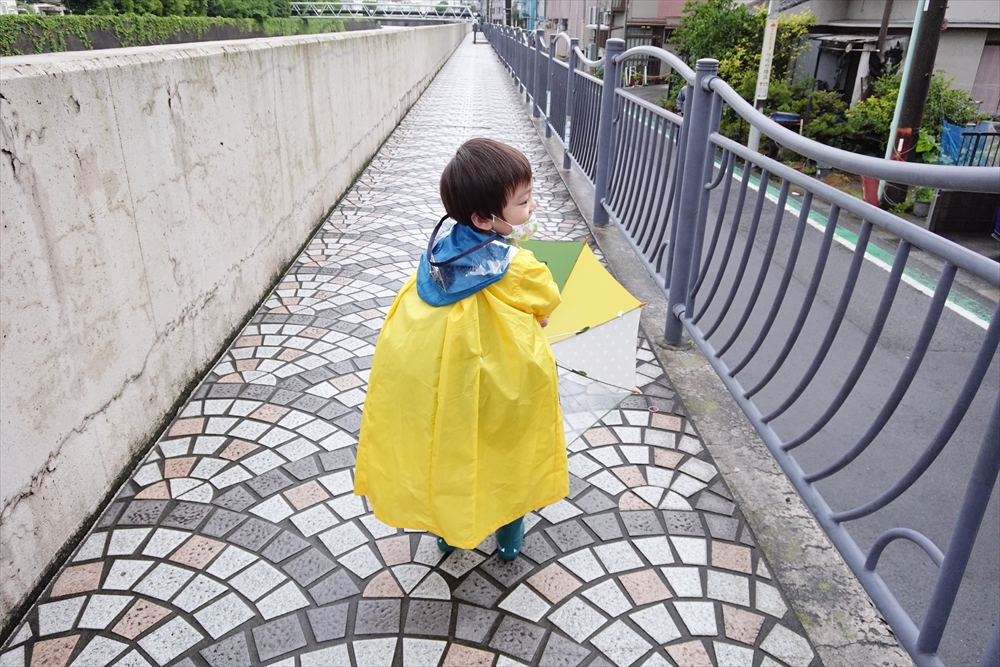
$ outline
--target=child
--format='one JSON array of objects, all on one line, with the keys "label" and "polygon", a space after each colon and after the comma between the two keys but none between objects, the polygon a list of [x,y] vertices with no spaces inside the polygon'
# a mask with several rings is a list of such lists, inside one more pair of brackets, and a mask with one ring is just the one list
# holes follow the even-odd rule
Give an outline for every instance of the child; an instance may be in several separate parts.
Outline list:
[{"label": "child", "polygon": [[441,175],[440,192],[446,211],[457,222],[448,232],[439,232],[444,219],[436,226],[415,275],[404,284],[391,307],[376,346],[360,432],[354,493],[367,496],[376,516],[388,525],[429,531],[437,536],[441,550],[471,549],[496,530],[500,557],[512,561],[519,553],[523,531],[522,516],[568,495],[568,469],[555,363],[542,328],[561,298],[548,270],[527,251],[504,239],[519,237],[536,206],[532,196],[532,168],[523,153],[493,140],[478,138],[464,143]]}]

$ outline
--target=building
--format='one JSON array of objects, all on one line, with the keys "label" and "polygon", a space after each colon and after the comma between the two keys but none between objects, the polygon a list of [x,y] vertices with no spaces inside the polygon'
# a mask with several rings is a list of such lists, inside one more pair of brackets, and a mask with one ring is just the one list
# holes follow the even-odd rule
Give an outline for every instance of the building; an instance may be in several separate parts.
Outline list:
[{"label": "building", "polygon": [[[881,53],[873,59],[886,0],[783,0],[781,4],[792,14],[810,10],[816,17],[816,25],[810,33],[808,46],[797,62],[796,75],[815,77],[823,88],[839,91],[847,103],[855,103],[863,94],[870,76],[876,74],[883,61],[901,62],[905,55],[917,7],[925,0],[893,0],[887,37]],[[600,56],[608,37],[620,37],[626,41],[626,48],[642,45],[651,45],[674,51],[671,35],[681,24],[686,0],[545,0],[545,27],[547,31],[564,32],[580,40],[580,46],[594,57]],[[950,0],[946,16],[946,26],[939,44],[936,67],[954,79],[954,86],[968,91],[986,113],[1000,117],[1000,2],[993,0]],[[640,59],[630,63],[640,69],[645,65],[649,76],[660,74],[662,67],[657,59]],[[737,0],[766,9],[768,0]],[[565,48],[560,46],[557,53],[565,56]]]},{"label": "building", "polygon": [[[922,6],[924,0],[895,0],[892,5],[886,41],[878,58],[873,57],[886,0],[810,0],[787,11],[794,12],[808,10],[815,14],[817,21],[809,36],[810,47],[799,57],[797,75],[813,76],[826,88],[840,92],[845,101],[853,103],[860,99],[866,79],[877,70],[881,60],[900,61],[904,58],[918,5]],[[976,0],[950,0],[946,14],[946,24],[940,39],[935,67],[954,79],[955,87],[969,91],[974,99],[981,102],[981,110],[996,116],[1000,115],[1000,2]]]},{"label": "building", "polygon": [[[608,39],[612,37],[625,38],[625,19],[628,7],[628,0],[546,0],[546,16],[545,27],[547,31],[566,32],[570,37],[579,39],[581,48],[593,58],[599,57]],[[564,55],[565,49],[561,44],[557,54]]]}]

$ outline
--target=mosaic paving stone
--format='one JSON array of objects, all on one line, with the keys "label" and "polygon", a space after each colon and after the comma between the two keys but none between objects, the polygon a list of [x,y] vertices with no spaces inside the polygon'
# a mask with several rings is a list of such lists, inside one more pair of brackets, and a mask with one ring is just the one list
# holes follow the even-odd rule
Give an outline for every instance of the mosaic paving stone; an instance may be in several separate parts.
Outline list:
[{"label": "mosaic paving stone", "polygon": [[620,620],[614,622],[607,628],[593,637],[591,642],[619,667],[627,667],[648,651],[652,646]]},{"label": "mosaic paving stone", "polygon": [[545,538],[541,534],[536,532],[525,536],[521,549],[521,553],[536,563],[541,564],[555,557],[556,552]]},{"label": "mosaic paving stone", "polygon": [[412,272],[441,211],[436,178],[459,145],[471,136],[492,136],[522,149],[532,163],[541,239],[582,239],[590,235],[500,62],[488,47],[465,42],[434,79],[202,383],[79,548],[0,652],[0,664],[108,664],[125,667],[162,663],[188,667],[256,664],[294,667],[395,664],[498,667],[747,664],[757,667],[819,664],[769,571],[740,512],[645,338],[640,333],[636,372],[644,394],[635,394],[570,446],[570,492],[568,498],[528,514],[521,556],[511,564],[498,559],[492,537],[475,550],[441,554],[432,535],[385,526],[352,491],[357,437],[376,337],[397,291]]},{"label": "mosaic paving stone", "polygon": [[573,551],[579,548],[594,543],[593,539],[587,532],[576,520],[546,529],[546,534],[548,534],[558,548],[564,552]]},{"label": "mosaic paving stone", "polygon": [[403,630],[405,634],[438,636],[447,637],[452,613],[452,604],[448,602],[417,600],[412,600],[409,605]]},{"label": "mosaic paving stone", "polygon": [[317,549],[313,548],[285,564],[283,568],[299,585],[308,586],[335,567],[334,562]]},{"label": "mosaic paving stone", "polygon": [[286,531],[273,540],[261,553],[264,557],[273,562],[280,562],[298,553],[309,546],[309,543],[295,535]]},{"label": "mosaic paving stone", "polygon": [[357,614],[355,622],[354,633],[358,635],[396,633],[400,628],[400,614],[401,604],[399,600],[359,600],[357,608]]},{"label": "mosaic paving stone", "polygon": [[454,595],[455,598],[476,604],[483,607],[491,607],[501,594],[501,590],[487,580],[477,572],[473,571],[455,590]]},{"label": "mosaic paving stone", "polygon": [[529,572],[533,570],[532,566],[524,559],[519,558],[510,562],[503,561],[498,555],[495,555],[480,566],[481,570],[506,587],[510,587],[516,582],[523,578]]},{"label": "mosaic paving stone", "polygon": [[52,598],[80,593],[97,589],[99,585],[104,563],[100,562],[84,565],[67,567],[57,579],[51,590],[50,594]]},{"label": "mosaic paving stone", "polygon": [[525,661],[530,661],[535,654],[545,632],[543,628],[512,617],[507,615],[501,622],[489,644],[490,647],[511,655]]},{"label": "mosaic paving stone", "polygon": [[584,521],[597,535],[602,541],[609,541],[619,539],[623,536],[622,531],[615,513],[607,513],[598,515],[585,517]]},{"label": "mosaic paving stone", "polygon": [[463,604],[458,606],[455,630],[455,638],[477,643],[481,643],[486,637],[498,616],[498,612]]},{"label": "mosaic paving stone", "polygon": [[245,636],[241,633],[233,636],[199,651],[201,655],[211,667],[236,667],[243,665],[252,664]]},{"label": "mosaic paving stone", "polygon": [[340,569],[310,588],[309,592],[316,604],[322,605],[344,599],[361,593],[344,569]]},{"label": "mosaic paving stone", "polygon": [[261,660],[266,661],[276,657],[304,647],[307,643],[302,629],[296,616],[292,615],[254,627],[252,633],[257,652]]},{"label": "mosaic paving stone", "polygon": [[324,642],[341,638],[345,636],[348,616],[349,603],[343,603],[310,609],[307,614],[313,634],[317,642]]},{"label": "mosaic paving stone", "polygon": [[591,605],[577,597],[573,597],[555,611],[548,616],[548,620],[578,642],[583,642],[607,622],[607,618]]},{"label": "mosaic paving stone", "polygon": [[538,663],[540,667],[575,667],[590,655],[589,650],[555,633],[551,633]]}]

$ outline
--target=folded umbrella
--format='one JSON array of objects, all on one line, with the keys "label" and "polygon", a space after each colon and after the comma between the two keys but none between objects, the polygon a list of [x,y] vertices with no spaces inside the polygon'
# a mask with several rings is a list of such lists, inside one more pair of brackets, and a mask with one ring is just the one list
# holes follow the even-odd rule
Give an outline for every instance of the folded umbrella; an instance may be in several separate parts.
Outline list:
[{"label": "folded umbrella", "polygon": [[563,242],[530,240],[518,244],[533,253],[538,260],[547,265],[561,293],[562,302],[550,317],[546,332],[556,360],[559,378],[559,391],[567,446],[635,391],[635,364],[637,335],[642,303],[630,294],[601,264],[585,241]]}]

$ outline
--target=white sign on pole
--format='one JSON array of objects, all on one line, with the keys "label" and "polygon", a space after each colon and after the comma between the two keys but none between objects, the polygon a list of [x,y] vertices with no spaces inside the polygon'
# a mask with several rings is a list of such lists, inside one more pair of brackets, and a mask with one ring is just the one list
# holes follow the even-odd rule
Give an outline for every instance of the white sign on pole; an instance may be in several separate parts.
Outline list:
[{"label": "white sign on pole", "polygon": [[772,60],[776,37],[778,20],[777,22],[777,17],[769,17],[766,24],[755,94],[755,100],[766,100],[768,93],[769,83],[772,65]]}]

